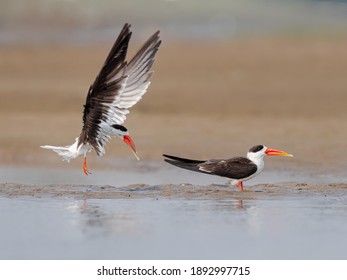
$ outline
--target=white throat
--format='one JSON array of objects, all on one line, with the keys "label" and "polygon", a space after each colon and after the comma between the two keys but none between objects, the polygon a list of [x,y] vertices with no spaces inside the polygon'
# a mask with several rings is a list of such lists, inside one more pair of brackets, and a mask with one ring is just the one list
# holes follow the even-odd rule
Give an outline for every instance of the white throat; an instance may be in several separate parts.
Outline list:
[{"label": "white throat", "polygon": [[265,154],[260,151],[256,153],[250,152],[247,153],[247,158],[253,162],[257,167],[257,172],[251,177],[253,177],[261,172],[264,168],[264,158]]}]

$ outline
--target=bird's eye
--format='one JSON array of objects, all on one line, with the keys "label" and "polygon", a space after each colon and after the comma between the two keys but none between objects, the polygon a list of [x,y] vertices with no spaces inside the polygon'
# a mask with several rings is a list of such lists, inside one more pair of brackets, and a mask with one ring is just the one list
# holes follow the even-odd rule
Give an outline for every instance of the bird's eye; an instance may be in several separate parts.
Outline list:
[{"label": "bird's eye", "polygon": [[116,124],[112,125],[112,127],[123,132],[127,132],[127,130],[124,126]]}]

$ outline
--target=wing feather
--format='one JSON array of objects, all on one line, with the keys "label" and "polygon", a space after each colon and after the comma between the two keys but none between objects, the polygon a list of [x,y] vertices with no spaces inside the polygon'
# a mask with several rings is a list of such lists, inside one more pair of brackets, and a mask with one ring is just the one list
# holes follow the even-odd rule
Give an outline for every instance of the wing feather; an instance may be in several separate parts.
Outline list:
[{"label": "wing feather", "polygon": [[159,30],[149,38],[135,55],[128,64],[127,68],[125,73],[128,77],[126,86],[120,98],[119,107],[122,108],[129,108],[135,105],[142,97],[145,94],[150,83],[149,80],[154,72],[150,70],[155,60],[155,56],[158,50],[161,43],[159,36]]},{"label": "wing feather", "polygon": [[90,86],[84,107],[83,120],[83,127],[79,138],[78,145],[89,143],[94,148],[98,155],[105,154],[104,145],[110,138],[109,131],[109,126],[116,124],[122,124],[125,120],[130,108],[136,104],[142,97],[145,93],[150,83],[149,79],[152,75],[151,68],[154,62],[155,56],[161,43],[158,31],[151,36],[128,63],[125,60],[129,42],[131,37],[130,24],[125,24],[114,44],[93,84]]},{"label": "wing feather", "polygon": [[200,170],[212,174],[218,175],[224,177],[228,177],[234,179],[241,179],[249,177],[257,171],[257,167],[252,161],[247,158],[241,157],[230,158],[232,159],[222,160],[210,160],[206,162],[199,165]]}]

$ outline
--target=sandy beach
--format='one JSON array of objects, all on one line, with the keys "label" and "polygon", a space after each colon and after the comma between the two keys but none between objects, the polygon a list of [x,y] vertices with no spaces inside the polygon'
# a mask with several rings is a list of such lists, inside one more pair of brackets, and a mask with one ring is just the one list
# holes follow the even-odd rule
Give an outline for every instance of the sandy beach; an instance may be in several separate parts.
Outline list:
[{"label": "sandy beach", "polygon": [[[252,145],[261,144],[287,151],[295,155],[294,159],[268,160],[268,166],[281,169],[305,167],[321,171],[331,172],[344,170],[347,164],[345,153],[347,146],[347,113],[345,109],[347,85],[344,81],[347,73],[347,54],[345,50],[347,38],[314,38],[294,39],[281,38],[258,38],[210,42],[202,44],[195,42],[163,42],[154,67],[155,73],[148,93],[132,110],[125,123],[135,141],[141,158],[161,161],[161,153],[167,153],[196,158],[219,158],[243,155]],[[62,145],[71,144],[81,129],[81,114],[87,90],[97,74],[110,46],[39,46],[16,46],[0,47],[0,77],[2,101],[0,105],[0,123],[2,130],[0,137],[0,156],[2,165],[55,166],[67,168],[54,154],[38,148],[41,144]],[[104,165],[112,157],[129,159],[133,156],[121,142],[115,139],[107,147],[107,155],[101,160],[95,159],[95,154],[89,157],[93,164]],[[130,48],[131,54],[139,47],[139,42],[133,41]]]}]

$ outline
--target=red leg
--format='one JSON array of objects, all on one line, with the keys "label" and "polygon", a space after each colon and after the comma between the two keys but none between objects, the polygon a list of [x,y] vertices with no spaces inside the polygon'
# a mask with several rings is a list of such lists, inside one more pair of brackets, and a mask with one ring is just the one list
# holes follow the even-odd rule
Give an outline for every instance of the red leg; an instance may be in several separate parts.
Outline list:
[{"label": "red leg", "polygon": [[241,192],[242,190],[243,192],[243,185],[242,181],[239,181],[237,184]]},{"label": "red leg", "polygon": [[92,173],[88,170],[87,165],[87,161],[86,157],[84,157],[84,161],[83,170],[86,175],[88,175]]}]

